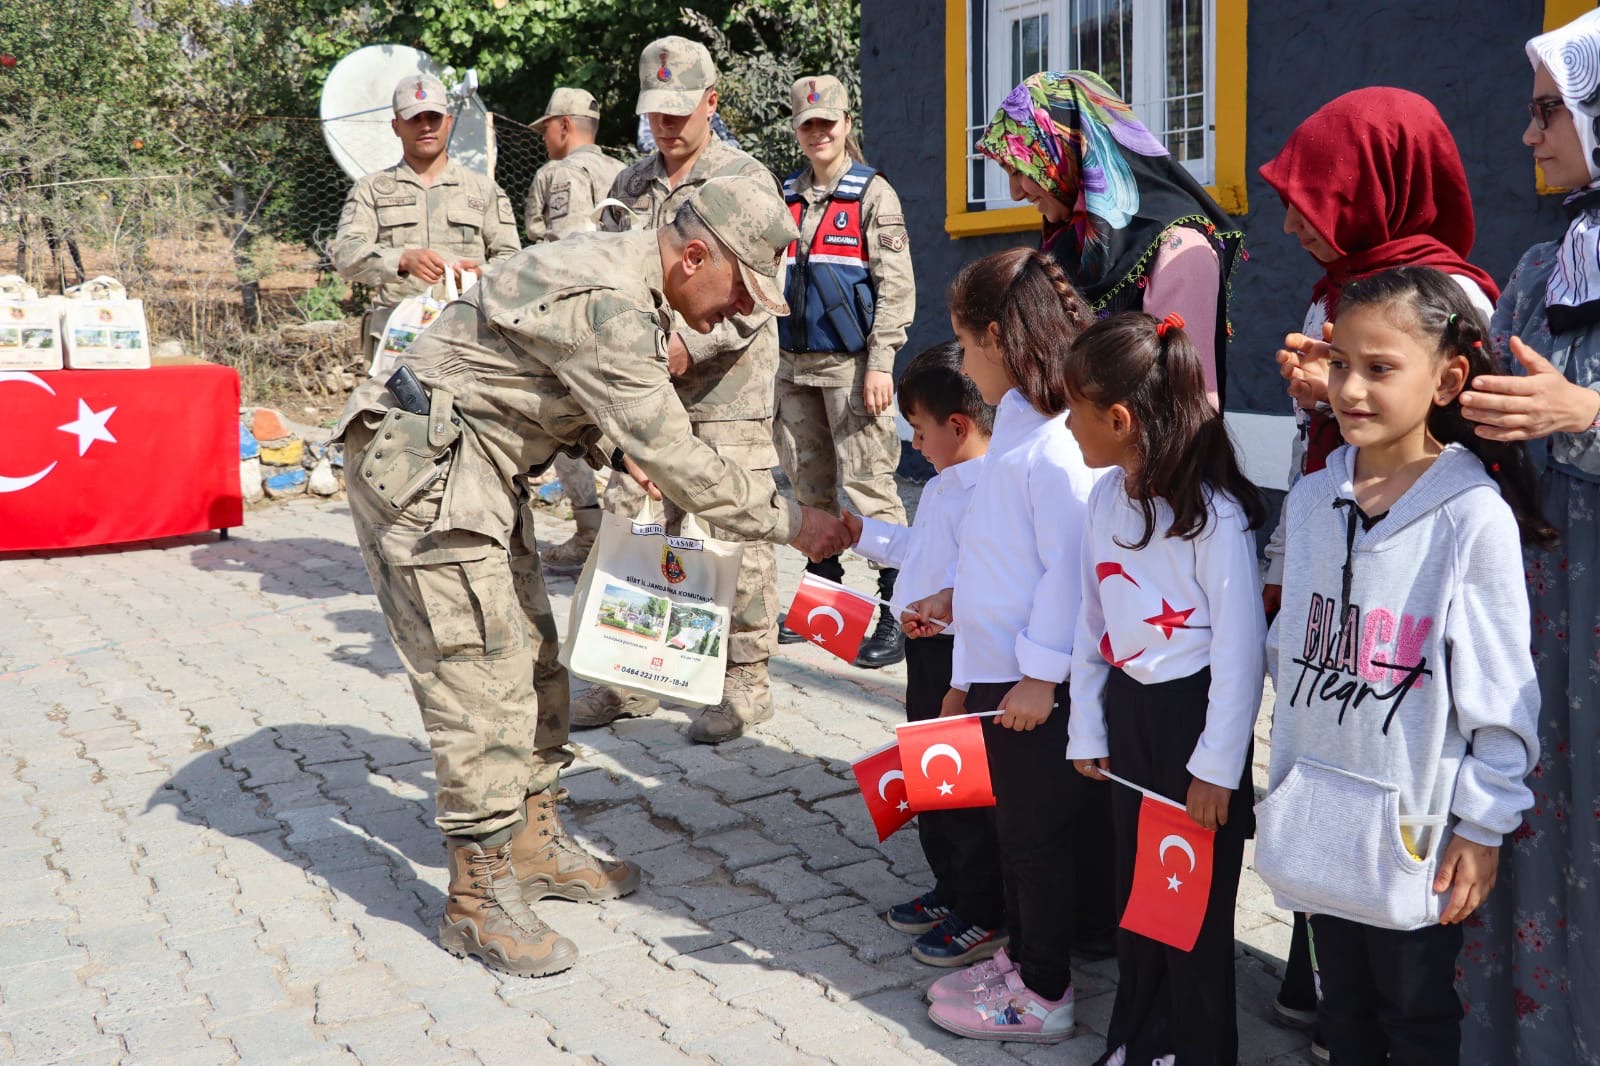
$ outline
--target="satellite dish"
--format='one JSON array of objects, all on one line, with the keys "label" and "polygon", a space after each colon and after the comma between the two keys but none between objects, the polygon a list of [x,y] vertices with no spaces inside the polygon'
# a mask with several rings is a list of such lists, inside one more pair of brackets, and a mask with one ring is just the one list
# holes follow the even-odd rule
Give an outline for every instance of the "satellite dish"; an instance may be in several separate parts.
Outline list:
[{"label": "satellite dish", "polygon": [[391,128],[393,91],[400,79],[425,73],[437,77],[448,89],[453,122],[448,149],[450,159],[493,180],[495,156],[491,117],[477,95],[478,79],[473,69],[458,79],[452,69],[440,65],[419,50],[407,46],[387,44],[366,46],[344,57],[328,74],[321,96],[320,111],[325,142],[337,163],[353,180],[395,164],[401,157],[401,144]]}]

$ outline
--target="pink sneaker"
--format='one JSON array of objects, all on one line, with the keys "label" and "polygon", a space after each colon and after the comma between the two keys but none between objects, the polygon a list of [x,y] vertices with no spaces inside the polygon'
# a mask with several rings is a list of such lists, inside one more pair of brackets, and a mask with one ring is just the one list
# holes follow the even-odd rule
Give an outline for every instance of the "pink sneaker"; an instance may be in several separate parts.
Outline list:
[{"label": "pink sneaker", "polygon": [[931,984],[926,993],[927,1002],[934,1003],[950,998],[966,1000],[978,989],[986,985],[1003,983],[1004,976],[1016,968],[1005,949],[1001,947],[992,957],[941,978]]},{"label": "pink sneaker", "polygon": [[1027,988],[1016,970],[1005,975],[1004,984],[986,986],[967,1001],[948,999],[935,1002],[929,1008],[929,1018],[941,1028],[974,1039],[1044,1043],[1057,1043],[1074,1035],[1074,989],[1070,986],[1059,1000],[1047,1000]]}]

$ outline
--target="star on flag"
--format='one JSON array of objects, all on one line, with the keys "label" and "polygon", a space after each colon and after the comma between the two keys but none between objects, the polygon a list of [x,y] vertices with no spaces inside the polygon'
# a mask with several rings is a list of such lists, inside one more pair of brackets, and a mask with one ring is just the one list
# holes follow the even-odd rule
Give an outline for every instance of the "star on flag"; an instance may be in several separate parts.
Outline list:
[{"label": "star on flag", "polygon": [[78,436],[78,454],[81,458],[95,441],[117,443],[116,439],[109,431],[106,424],[118,408],[114,405],[99,411],[93,411],[81,397],[78,401],[78,416],[76,420],[57,427],[59,431]]},{"label": "star on flag", "polygon": [[1175,609],[1163,596],[1161,613],[1144,619],[1145,622],[1161,630],[1165,638],[1170,640],[1172,633],[1175,629],[1188,629],[1187,622],[1196,609],[1192,608],[1181,610]]}]

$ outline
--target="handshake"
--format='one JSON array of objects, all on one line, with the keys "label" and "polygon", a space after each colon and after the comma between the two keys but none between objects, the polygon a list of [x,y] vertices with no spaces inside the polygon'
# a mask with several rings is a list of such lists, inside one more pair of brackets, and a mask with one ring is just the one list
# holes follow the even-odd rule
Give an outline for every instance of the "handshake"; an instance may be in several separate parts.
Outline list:
[{"label": "handshake", "polygon": [[[859,543],[864,524],[858,515],[844,510],[839,519],[817,508],[802,506],[802,528],[789,544],[817,563]],[[952,616],[952,590],[946,589],[907,606],[900,619],[902,630],[910,637],[926,637],[944,632]]]}]

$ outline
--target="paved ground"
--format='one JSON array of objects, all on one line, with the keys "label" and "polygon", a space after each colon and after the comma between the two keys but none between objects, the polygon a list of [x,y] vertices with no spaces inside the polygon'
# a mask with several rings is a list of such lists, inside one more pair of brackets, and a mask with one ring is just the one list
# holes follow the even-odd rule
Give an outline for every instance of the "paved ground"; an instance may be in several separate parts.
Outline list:
[{"label": "paved ground", "polygon": [[[0,559],[0,867],[7,872],[0,909],[0,1060],[27,1063],[566,1063],[1089,1063],[1102,1049],[1115,969],[1108,961],[1078,971],[1080,1037],[1055,1047],[973,1044],[928,1023],[921,990],[937,973],[915,962],[878,912],[927,887],[926,869],[910,832],[878,845],[846,763],[884,740],[901,713],[902,672],[856,672],[809,646],[774,663],[778,718],[754,736],[713,750],[687,742],[681,712],[585,734],[571,774],[575,831],[593,846],[640,861],[648,876],[636,896],[601,906],[547,903],[540,911],[584,951],[573,971],[540,981],[501,977],[434,946],[445,881],[443,844],[431,824],[432,776],[415,709],[367,584],[343,503],[307,500],[255,511],[229,541],[206,536],[112,550]],[[1289,931],[1259,881],[1247,870],[1238,922],[1242,1045],[1247,1063],[1301,1063],[1306,1040],[1266,1022]],[[784,589],[792,589],[801,560],[782,549]]]}]

